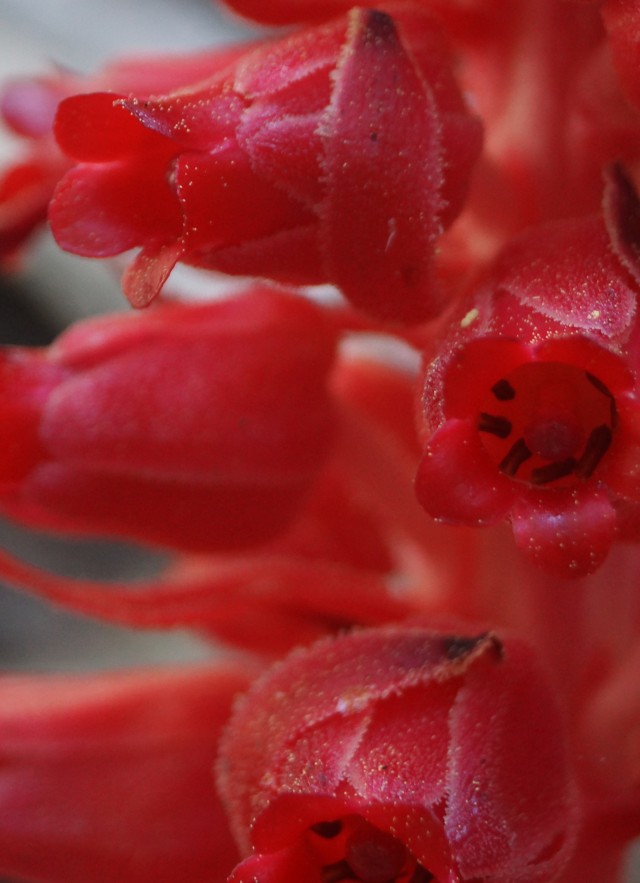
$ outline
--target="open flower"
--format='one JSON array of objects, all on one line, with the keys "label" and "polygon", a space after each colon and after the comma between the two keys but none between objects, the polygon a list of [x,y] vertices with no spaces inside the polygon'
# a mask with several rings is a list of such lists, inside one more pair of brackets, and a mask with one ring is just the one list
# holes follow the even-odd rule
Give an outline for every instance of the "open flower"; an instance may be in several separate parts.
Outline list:
[{"label": "open flower", "polygon": [[640,500],[638,477],[638,408],[630,353],[635,335],[636,287],[632,276],[617,258],[602,221],[595,219],[550,224],[522,235],[507,248],[490,278],[463,307],[426,371],[424,398],[427,442],[415,485],[421,504],[434,517],[457,524],[486,525],[509,517],[518,547],[543,567],[571,577],[594,571],[603,562],[617,529],[617,503]]},{"label": "open flower", "polygon": [[145,306],[158,292],[177,261],[234,274],[262,276],[300,285],[331,281],[356,306],[379,317],[399,321],[421,321],[438,313],[444,301],[434,279],[436,240],[461,209],[471,168],[480,148],[480,125],[469,113],[452,76],[449,56],[442,37],[432,20],[416,11],[407,12],[397,24],[384,12],[356,9],[347,17],[258,46],[206,82],[147,101],[136,95],[93,94],[70,98],[61,104],[56,123],[57,142],[77,164],[61,181],[51,205],[50,218],[55,238],[65,250],[99,258],[143,247],[124,279],[125,292],[134,305]]},{"label": "open flower", "polygon": [[128,537],[147,543],[198,551],[238,548],[272,538],[296,513],[329,450],[333,421],[326,383],[334,352],[334,335],[318,308],[302,298],[255,287],[246,294],[204,306],[169,305],[144,315],[120,315],[83,322],[65,333],[48,349],[6,348],[0,355],[0,407],[4,453],[0,474],[0,510],[26,525],[66,532]]},{"label": "open flower", "polygon": [[66,97],[79,93],[100,90],[133,91],[141,97],[154,93],[175,89],[199,79],[212,76],[213,72],[231,62],[242,50],[229,48],[182,55],[151,56],[135,59],[124,58],[106,66],[91,77],[83,77],[64,70],[57,70],[46,76],[16,80],[8,83],[0,96],[0,117],[5,126],[23,141],[23,148],[0,174],[0,261],[8,263],[17,255],[32,233],[44,223],[47,217],[48,205],[58,181],[72,165],[72,161],[59,149],[53,134],[53,124],[58,104]]},{"label": "open flower", "polygon": [[549,881],[555,879],[571,852],[575,810],[563,723],[553,695],[530,650],[514,639],[503,641],[488,633],[474,637],[447,636],[423,628],[398,626],[353,633],[293,654],[256,684],[239,705],[223,738],[219,771],[220,788],[242,851],[252,853],[231,875],[232,883],[249,883],[257,879],[278,883],[355,880],[365,883],[484,881]]}]

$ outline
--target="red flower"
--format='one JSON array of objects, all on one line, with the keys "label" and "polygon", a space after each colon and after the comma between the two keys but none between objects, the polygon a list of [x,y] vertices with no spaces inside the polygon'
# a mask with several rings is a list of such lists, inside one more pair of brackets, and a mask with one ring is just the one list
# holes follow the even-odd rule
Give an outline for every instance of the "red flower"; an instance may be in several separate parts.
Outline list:
[{"label": "red flower", "polygon": [[5,676],[0,679],[0,870],[1,876],[45,883],[82,883],[112,880],[121,883],[172,883],[187,879],[192,883],[223,883],[238,857],[211,775],[220,733],[228,715],[233,697],[249,683],[252,669],[230,664],[223,668],[114,673],[82,676]]},{"label": "red flower", "polygon": [[235,274],[256,275],[296,284],[335,283],[354,305],[377,316],[398,321],[420,321],[435,315],[443,305],[434,277],[436,240],[461,209],[471,167],[480,149],[480,126],[468,112],[450,71],[450,60],[441,35],[430,19],[416,12],[406,13],[396,25],[385,13],[355,9],[348,17],[259,46],[204,83],[152,100],[106,94],[74,97],[62,103],[55,128],[60,145],[79,164],[64,177],[51,204],[50,221],[60,246],[78,254],[102,257],[143,246],[123,283],[133,305],[143,306],[155,296],[177,261]]},{"label": "red flower", "polygon": [[612,252],[612,244],[599,219],[550,224],[519,237],[504,253],[488,283],[480,287],[453,322],[436,358],[427,366],[424,399],[428,440],[417,478],[417,492],[421,503],[432,516],[456,524],[485,525],[509,517],[517,545],[541,566],[561,574],[578,576],[595,570],[606,556],[617,528],[616,504],[640,500],[638,468],[638,409],[627,350],[631,345],[636,305],[635,282]]},{"label": "red flower", "polygon": [[505,642],[486,634],[471,638],[445,636],[422,628],[392,627],[348,635],[295,653],[254,686],[234,714],[222,743],[218,782],[242,851],[254,850],[229,879],[234,883],[356,880],[368,883],[447,881],[549,881],[556,878],[571,852],[575,810],[563,724],[551,692],[530,651],[513,639]]},{"label": "red flower", "polygon": [[15,161],[8,166],[0,176],[0,260],[8,262],[13,259],[30,235],[46,220],[49,201],[59,180],[73,163],[62,153],[53,136],[53,123],[58,103],[69,95],[97,90],[134,91],[141,96],[177,88],[204,77],[233,60],[241,52],[237,48],[182,55],[126,59],[110,64],[89,79],[64,71],[57,71],[49,76],[15,81],[6,86],[0,100],[0,114],[4,123],[13,133],[24,140],[24,149]]},{"label": "red flower", "polygon": [[0,474],[0,508],[18,521],[59,531],[122,536],[149,543],[199,551],[234,548],[270,539],[293,517],[328,453],[333,418],[325,383],[333,358],[334,336],[317,307],[298,297],[257,288],[241,296],[203,306],[165,306],[145,315],[118,315],[77,324],[46,351],[6,348],[0,357],[0,407],[4,453]]}]

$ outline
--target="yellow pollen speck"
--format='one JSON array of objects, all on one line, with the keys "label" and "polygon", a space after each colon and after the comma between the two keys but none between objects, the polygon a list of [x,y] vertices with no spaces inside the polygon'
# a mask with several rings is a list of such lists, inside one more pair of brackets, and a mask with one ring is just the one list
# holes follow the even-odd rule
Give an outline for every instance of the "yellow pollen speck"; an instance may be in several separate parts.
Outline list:
[{"label": "yellow pollen speck", "polygon": [[460,322],[460,326],[463,328],[467,328],[478,318],[479,314],[479,310],[475,307],[470,310],[467,313]]},{"label": "yellow pollen speck", "polygon": [[594,320],[599,318],[601,314],[601,310],[593,309],[589,314],[589,318]]}]

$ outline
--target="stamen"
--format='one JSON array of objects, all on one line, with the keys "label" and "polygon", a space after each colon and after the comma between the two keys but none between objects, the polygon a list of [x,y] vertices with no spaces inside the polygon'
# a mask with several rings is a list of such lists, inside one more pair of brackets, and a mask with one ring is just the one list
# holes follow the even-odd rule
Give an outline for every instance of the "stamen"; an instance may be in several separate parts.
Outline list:
[{"label": "stamen", "polygon": [[565,477],[573,473],[577,465],[576,459],[572,457],[561,461],[557,461],[541,467],[532,470],[531,475],[531,481],[535,484],[547,484]]},{"label": "stamen", "polygon": [[589,372],[584,372],[587,379],[597,390],[610,399],[614,398],[612,394],[603,382],[597,377]]},{"label": "stamen", "polygon": [[323,821],[310,826],[310,830],[319,836],[328,839],[334,838],[341,833],[343,826],[341,820],[336,820],[332,821]]},{"label": "stamen", "polygon": [[499,464],[500,471],[509,476],[514,477],[522,464],[533,455],[526,443],[521,437],[511,448],[507,454]]},{"label": "stamen", "polygon": [[421,865],[417,865],[415,871],[407,883],[430,883],[435,880],[435,877]]},{"label": "stamen", "polygon": [[322,883],[339,883],[344,880],[357,881],[358,878],[354,876],[353,872],[347,861],[343,859],[335,863],[324,866],[321,871],[321,877]]},{"label": "stamen", "polygon": [[370,826],[355,829],[348,839],[346,846],[346,859],[356,878],[363,883],[393,883],[406,871],[410,856],[405,846],[390,833],[376,829]]},{"label": "stamen", "polygon": [[610,403],[610,420],[612,428],[616,428],[618,420],[615,398],[606,385],[597,377],[589,372],[585,372],[585,375],[588,381],[601,393],[609,399]]},{"label": "stamen", "polygon": [[481,412],[479,418],[477,427],[479,431],[493,434],[502,439],[506,439],[511,434],[512,426],[511,422],[507,419],[501,416]]},{"label": "stamen", "polygon": [[611,444],[612,438],[612,430],[604,424],[593,429],[590,434],[584,451],[576,466],[575,471],[576,475],[583,478],[587,478],[591,476]]},{"label": "stamen", "polygon": [[491,389],[491,391],[496,398],[500,401],[509,401],[514,399],[516,395],[516,391],[507,379],[500,379]]}]

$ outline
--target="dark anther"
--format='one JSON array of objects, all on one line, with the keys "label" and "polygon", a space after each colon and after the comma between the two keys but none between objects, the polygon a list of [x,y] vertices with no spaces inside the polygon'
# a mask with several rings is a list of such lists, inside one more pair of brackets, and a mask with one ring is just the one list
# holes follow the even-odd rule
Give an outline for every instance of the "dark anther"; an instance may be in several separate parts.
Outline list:
[{"label": "dark anther", "polygon": [[512,430],[512,425],[510,421],[503,417],[482,412],[479,414],[478,426],[478,430],[482,432],[493,434],[502,439],[506,439],[510,434]]},{"label": "dark anther", "polygon": [[432,874],[420,865],[418,865],[415,870],[408,883],[430,883],[430,881],[434,881],[435,879],[434,875]]},{"label": "dark anther", "polygon": [[564,460],[550,463],[548,465],[531,470],[531,481],[535,484],[547,484],[565,477],[573,473],[577,466],[577,462],[575,458],[571,457]]},{"label": "dark anther", "polygon": [[352,870],[347,861],[343,859],[335,863],[324,866],[321,871],[321,877],[322,883],[339,883],[344,880],[351,881],[357,880]]},{"label": "dark anther", "polygon": [[488,636],[484,633],[479,635],[471,637],[461,636],[448,636],[443,639],[445,644],[445,652],[448,659],[453,660],[459,659],[465,657],[472,651]]},{"label": "dark anther", "polygon": [[610,391],[606,385],[598,378],[594,375],[588,372],[584,372],[588,381],[602,394],[608,398],[610,402],[611,425],[614,429],[617,424],[617,413],[614,395]]},{"label": "dark anther", "polygon": [[585,372],[586,377],[589,382],[600,392],[607,397],[611,399],[614,398],[612,394],[603,382],[597,377],[589,372]]},{"label": "dark anther", "polygon": [[507,454],[499,464],[499,470],[511,477],[515,476],[522,464],[532,456],[532,452],[528,447],[524,439],[520,438],[511,448]]},{"label": "dark anther", "polygon": [[611,444],[612,438],[612,430],[604,424],[593,429],[590,434],[583,453],[575,468],[575,472],[579,477],[586,478],[591,476]]},{"label": "dark anther", "polygon": [[516,391],[506,379],[500,379],[491,389],[491,391],[496,398],[501,401],[509,401],[514,399],[516,395]]},{"label": "dark anther", "polygon": [[334,838],[340,834],[343,826],[341,820],[336,820],[332,821],[323,821],[310,826],[310,830],[317,835],[327,839]]}]

